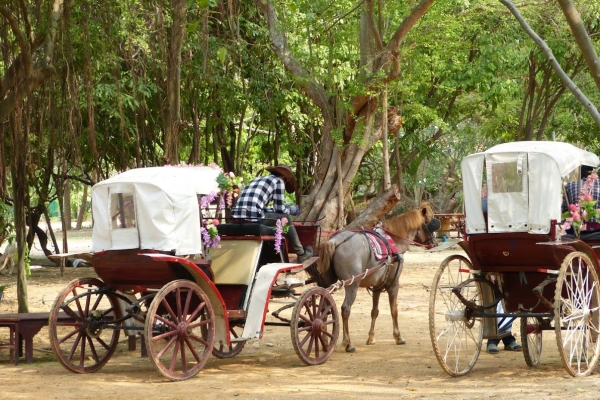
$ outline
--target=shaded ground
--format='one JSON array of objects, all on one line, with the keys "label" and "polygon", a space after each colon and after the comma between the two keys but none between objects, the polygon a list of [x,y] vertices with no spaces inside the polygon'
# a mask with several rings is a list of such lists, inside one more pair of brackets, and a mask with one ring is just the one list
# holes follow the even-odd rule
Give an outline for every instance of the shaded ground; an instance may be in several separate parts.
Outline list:
[{"label": "shaded ground", "polygon": [[[600,383],[597,374],[581,379],[571,378],[561,365],[553,332],[544,331],[544,349],[539,369],[526,367],[522,354],[502,351],[496,356],[483,353],[469,376],[451,379],[440,368],[433,353],[428,329],[428,305],[429,289],[436,269],[445,257],[460,252],[456,247],[439,253],[425,253],[417,249],[406,254],[399,301],[401,331],[408,344],[400,346],[394,344],[386,295],[382,296],[376,336],[377,345],[365,346],[370,320],[370,295],[362,289],[352,311],[350,325],[352,338],[358,352],[354,354],[345,353],[338,342],[338,349],[324,365],[305,367],[294,352],[288,327],[268,327],[263,339],[249,342],[239,356],[228,360],[210,359],[199,375],[187,381],[172,383],[163,378],[148,359],[140,357],[139,351],[129,352],[124,341],[106,367],[96,373],[84,375],[70,373],[57,362],[50,351],[47,330],[43,330],[35,339],[34,364],[10,365],[6,351],[0,351],[0,397],[15,399],[43,398],[78,399],[114,398],[124,396],[129,399],[185,399],[189,398],[216,399],[257,399],[272,398],[303,399],[315,397],[331,399],[452,398],[460,399],[559,398],[599,399]],[[68,268],[62,277],[58,268],[38,258],[31,264],[44,266],[33,269],[28,281],[30,311],[49,311],[57,294],[75,277],[94,276],[92,268]],[[0,276],[0,284],[12,283],[5,299],[0,302],[0,312],[16,312],[16,278]],[[71,251],[88,247],[88,231],[73,236]],[[343,300],[343,289],[334,295],[338,308]],[[272,312],[277,304],[272,302]]]}]

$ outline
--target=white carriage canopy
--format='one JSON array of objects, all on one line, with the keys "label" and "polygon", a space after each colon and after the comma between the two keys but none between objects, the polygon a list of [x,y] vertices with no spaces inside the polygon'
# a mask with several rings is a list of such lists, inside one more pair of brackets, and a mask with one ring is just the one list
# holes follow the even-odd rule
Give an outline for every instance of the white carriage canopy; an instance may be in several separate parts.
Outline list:
[{"label": "white carriage canopy", "polygon": [[164,166],[132,169],[96,184],[92,189],[92,213],[93,217],[92,252],[141,248],[168,251],[175,251],[175,255],[202,254],[202,245],[200,231],[200,220],[199,195],[206,195],[220,190],[216,180],[221,171],[218,167],[190,166]]},{"label": "white carriage canopy", "polygon": [[[562,187],[563,179],[582,165],[597,167],[600,163],[597,155],[563,142],[523,141],[497,145],[483,152],[470,155],[464,158],[461,164],[466,220],[466,234],[473,234],[489,232],[527,232],[545,234],[549,233],[551,220],[561,221]],[[482,201],[482,190],[485,182],[487,189],[487,205]],[[487,206],[487,226],[483,209]]]}]

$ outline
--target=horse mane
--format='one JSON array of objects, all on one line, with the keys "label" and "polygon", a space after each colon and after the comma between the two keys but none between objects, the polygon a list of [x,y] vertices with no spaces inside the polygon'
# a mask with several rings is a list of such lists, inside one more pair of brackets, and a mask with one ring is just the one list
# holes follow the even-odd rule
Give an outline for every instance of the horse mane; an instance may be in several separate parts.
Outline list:
[{"label": "horse mane", "polygon": [[383,229],[397,236],[402,237],[406,236],[407,232],[418,228],[427,221],[426,220],[422,213],[421,208],[416,210],[410,210],[402,214],[387,220],[382,221]]}]

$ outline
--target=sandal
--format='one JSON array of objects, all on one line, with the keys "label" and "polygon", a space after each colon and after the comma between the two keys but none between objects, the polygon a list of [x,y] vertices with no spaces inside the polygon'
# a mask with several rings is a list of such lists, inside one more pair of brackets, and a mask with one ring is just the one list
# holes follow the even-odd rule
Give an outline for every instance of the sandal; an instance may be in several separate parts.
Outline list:
[{"label": "sandal", "polygon": [[487,347],[487,352],[491,354],[498,354],[499,352],[499,350],[496,344],[488,344]]},{"label": "sandal", "polygon": [[520,351],[522,350],[522,346],[515,341],[505,346],[504,345],[504,349],[508,351]]}]

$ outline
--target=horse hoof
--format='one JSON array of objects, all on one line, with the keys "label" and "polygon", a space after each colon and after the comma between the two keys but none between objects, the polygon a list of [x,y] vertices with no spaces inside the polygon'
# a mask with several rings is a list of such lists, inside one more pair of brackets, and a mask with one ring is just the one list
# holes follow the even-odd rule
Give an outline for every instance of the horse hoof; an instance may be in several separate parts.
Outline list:
[{"label": "horse hoof", "polygon": [[369,340],[365,343],[368,345],[375,345],[376,341],[374,340]]},{"label": "horse hoof", "polygon": [[397,341],[397,345],[402,345],[406,344],[406,341],[403,339],[401,339]]},{"label": "horse hoof", "polygon": [[356,348],[353,346],[350,346],[346,347],[346,352],[353,353],[357,352],[356,351]]}]

